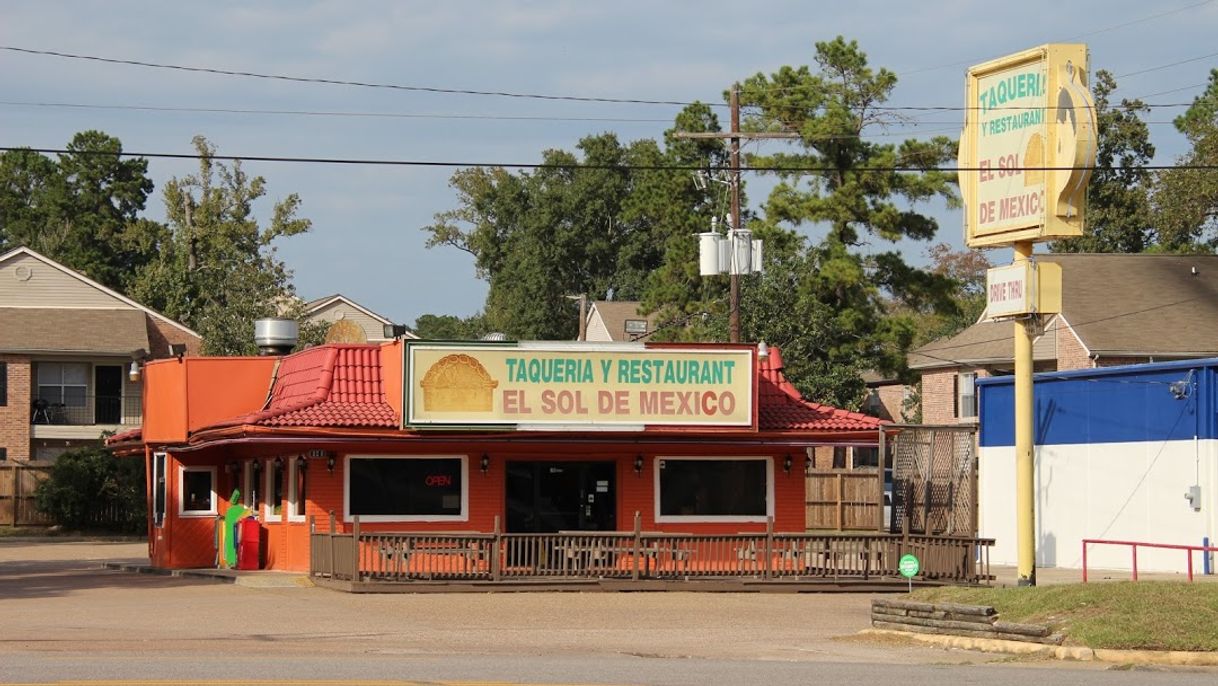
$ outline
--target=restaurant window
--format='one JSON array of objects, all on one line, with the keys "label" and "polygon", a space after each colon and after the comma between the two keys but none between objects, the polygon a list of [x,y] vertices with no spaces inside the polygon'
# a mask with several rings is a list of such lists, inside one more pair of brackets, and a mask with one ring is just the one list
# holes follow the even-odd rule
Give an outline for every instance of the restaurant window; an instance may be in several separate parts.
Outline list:
[{"label": "restaurant window", "polygon": [[772,466],[769,458],[657,458],[657,522],[706,520],[727,521],[763,521],[772,514]]},{"label": "restaurant window", "polygon": [[306,513],[306,508],[308,477],[308,464],[304,457],[299,457],[291,459],[288,502],[288,513],[290,521],[304,521]]},{"label": "restaurant window", "polygon": [[467,516],[466,458],[462,456],[445,457],[433,456],[408,457],[352,456],[348,458],[346,474],[347,499],[346,508],[347,518],[357,515],[366,521],[441,520],[465,520]]},{"label": "restaurant window", "polygon": [[976,376],[975,372],[958,373],[957,380],[957,418],[972,418],[977,417],[977,411],[975,387]]},{"label": "restaurant window", "polygon": [[69,407],[82,407],[86,406],[87,382],[90,367],[85,363],[58,363],[44,362],[37,365],[38,399],[52,405],[58,404]]},{"label": "restaurant window", "polygon": [[153,493],[153,518],[155,526],[159,527],[163,525],[166,506],[167,485],[166,480],[166,453],[154,453],[152,469]]},{"label": "restaurant window", "polygon": [[284,459],[278,457],[266,462],[266,517],[268,521],[282,518],[285,495]]},{"label": "restaurant window", "polygon": [[244,462],[243,467],[243,485],[242,502],[253,514],[258,512],[264,498],[264,492],[262,487],[261,478],[263,474],[263,461],[256,459],[251,459]]},{"label": "restaurant window", "polygon": [[216,467],[181,467],[179,487],[180,503],[180,514],[184,516],[196,516],[213,515],[217,513],[215,492],[216,474]]}]

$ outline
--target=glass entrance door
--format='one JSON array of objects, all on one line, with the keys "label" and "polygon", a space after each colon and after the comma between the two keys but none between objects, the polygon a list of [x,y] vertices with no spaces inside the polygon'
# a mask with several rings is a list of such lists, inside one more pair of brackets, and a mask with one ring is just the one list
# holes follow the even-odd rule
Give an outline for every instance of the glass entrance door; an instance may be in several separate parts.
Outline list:
[{"label": "glass entrance door", "polygon": [[506,473],[506,531],[512,533],[551,533],[559,531],[611,531],[616,529],[615,462],[521,461],[508,461]]}]

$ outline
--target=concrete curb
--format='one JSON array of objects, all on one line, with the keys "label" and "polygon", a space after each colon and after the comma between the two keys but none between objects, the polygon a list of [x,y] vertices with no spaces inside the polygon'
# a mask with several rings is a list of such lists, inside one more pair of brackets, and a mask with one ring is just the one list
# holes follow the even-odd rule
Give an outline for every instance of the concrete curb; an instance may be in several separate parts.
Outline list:
[{"label": "concrete curb", "polygon": [[935,635],[879,629],[864,629],[859,635],[901,637],[941,647],[1020,655],[1035,655],[1062,660],[1085,661],[1095,661],[1119,664],[1147,664],[1177,666],[1218,666],[1218,652],[1094,649],[1083,646],[1055,646],[1007,640]]},{"label": "concrete curb", "polygon": [[156,568],[146,564],[107,562],[102,564],[103,568],[123,572],[196,579],[205,579],[222,583],[234,584],[240,586],[258,588],[298,588],[315,586],[307,576],[303,575],[270,572],[250,573],[245,574],[227,570],[212,570],[168,569]]}]

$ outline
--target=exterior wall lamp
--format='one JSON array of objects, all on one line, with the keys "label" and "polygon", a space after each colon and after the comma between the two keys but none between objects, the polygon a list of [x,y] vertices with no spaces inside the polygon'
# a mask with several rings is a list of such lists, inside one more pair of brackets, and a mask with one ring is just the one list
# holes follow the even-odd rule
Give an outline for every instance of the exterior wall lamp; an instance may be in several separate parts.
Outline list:
[{"label": "exterior wall lamp", "polygon": [[336,461],[336,457],[334,452],[322,449],[308,449],[301,458],[318,459],[325,458],[327,471],[332,474],[334,470]]},{"label": "exterior wall lamp", "polygon": [[635,457],[633,464],[633,468],[637,475],[641,476],[643,470],[644,464],[644,456],[640,454]]},{"label": "exterior wall lamp", "polygon": [[480,470],[484,475],[488,473],[490,466],[490,459],[488,453],[483,453],[480,460]]},{"label": "exterior wall lamp", "polygon": [[299,456],[296,460],[296,466],[298,470],[303,471],[307,471],[308,467],[308,464],[304,456]]},{"label": "exterior wall lamp", "polygon": [[791,454],[788,453],[785,457],[783,461],[783,468],[784,472],[788,475],[791,473],[793,461]]},{"label": "exterior wall lamp", "polygon": [[400,324],[391,324],[383,324],[383,334],[385,338],[392,339],[400,339],[408,332],[408,328],[404,325]]},{"label": "exterior wall lamp", "polygon": [[146,349],[142,348],[130,352],[132,361],[129,367],[128,376],[131,383],[137,383],[141,380],[142,374],[142,368],[145,362],[150,359],[150,355]]}]

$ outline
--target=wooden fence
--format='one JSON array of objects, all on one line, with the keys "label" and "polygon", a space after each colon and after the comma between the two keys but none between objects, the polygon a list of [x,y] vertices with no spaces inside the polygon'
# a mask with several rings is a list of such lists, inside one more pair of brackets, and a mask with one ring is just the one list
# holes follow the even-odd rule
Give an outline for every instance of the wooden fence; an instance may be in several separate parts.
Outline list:
[{"label": "wooden fence", "polygon": [[0,465],[0,526],[43,526],[52,524],[51,519],[36,508],[34,495],[38,484],[49,476],[52,467],[34,467],[14,464]]},{"label": "wooden fence", "polygon": [[[0,526],[50,526],[57,522],[37,508],[35,494],[38,485],[49,477],[55,467],[47,465],[2,464],[0,468]],[[88,529],[125,530],[131,526],[132,515],[120,502],[108,500],[91,502],[81,525]]]},{"label": "wooden fence", "polygon": [[973,583],[991,580],[988,558],[989,539],[871,533],[846,535],[774,533],[770,523],[766,533],[711,535],[641,532],[637,524],[634,532],[562,532],[554,534],[520,534],[457,532],[398,533],[361,531],[357,517],[350,533],[337,533],[332,519],[329,531],[321,532],[311,523],[311,575],[352,582],[466,581],[503,582],[540,579],[561,580],[634,580],[754,579],[765,581],[867,580],[899,577],[897,562],[905,553],[913,553],[921,560],[921,579],[946,582]]},{"label": "wooden fence", "polygon": [[883,505],[879,473],[877,469],[865,470],[828,469],[810,471],[806,477],[806,523],[805,528],[809,531],[880,531],[887,523],[882,521]]}]

